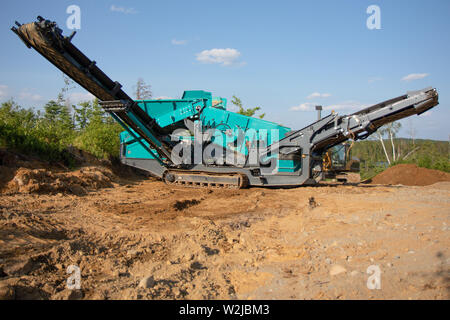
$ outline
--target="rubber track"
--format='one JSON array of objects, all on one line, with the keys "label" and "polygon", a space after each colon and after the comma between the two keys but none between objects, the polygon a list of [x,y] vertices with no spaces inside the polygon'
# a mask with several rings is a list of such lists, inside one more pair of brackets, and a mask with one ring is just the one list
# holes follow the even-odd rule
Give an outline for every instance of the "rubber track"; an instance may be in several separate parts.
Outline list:
[{"label": "rubber track", "polygon": [[167,172],[176,176],[183,175],[209,176],[220,177],[231,177],[240,176],[240,184],[231,184],[227,182],[210,182],[212,183],[204,182],[200,182],[180,181],[176,178],[174,182],[170,182],[166,179],[163,180],[169,185],[177,185],[185,187],[202,188],[208,188],[231,189],[240,189],[248,187],[248,179],[246,175],[238,173],[228,174],[209,173],[203,172],[195,172],[184,170],[171,170]]}]

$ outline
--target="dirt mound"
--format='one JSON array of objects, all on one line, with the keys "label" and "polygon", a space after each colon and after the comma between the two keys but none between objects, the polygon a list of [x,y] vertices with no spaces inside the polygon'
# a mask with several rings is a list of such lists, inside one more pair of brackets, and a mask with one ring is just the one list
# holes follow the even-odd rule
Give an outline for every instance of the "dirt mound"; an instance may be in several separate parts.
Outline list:
[{"label": "dirt mound", "polygon": [[435,183],[445,181],[450,181],[450,174],[445,172],[423,168],[417,166],[413,164],[400,164],[387,169],[370,180],[369,182],[373,184],[389,184],[394,185],[399,184],[411,186],[423,186],[435,184]]},{"label": "dirt mound", "polygon": [[77,170],[71,170],[62,163],[45,161],[36,156],[25,155],[11,150],[0,148],[0,194],[29,193],[48,193],[52,194],[57,193],[71,193],[77,195],[85,195],[87,191],[105,188],[113,187],[115,183],[119,184],[124,183],[129,184],[149,177],[147,172],[134,168],[122,164],[118,158],[111,157],[110,159],[98,159],[88,152],[72,147],[68,147],[66,151],[72,155]]},{"label": "dirt mound", "polygon": [[19,168],[15,173],[13,178],[2,188],[1,193],[71,193],[77,195],[85,195],[89,189],[96,189],[113,187],[113,173],[108,169],[101,167],[87,167],[71,172],[53,172],[47,169],[37,169],[33,170],[25,168]]}]

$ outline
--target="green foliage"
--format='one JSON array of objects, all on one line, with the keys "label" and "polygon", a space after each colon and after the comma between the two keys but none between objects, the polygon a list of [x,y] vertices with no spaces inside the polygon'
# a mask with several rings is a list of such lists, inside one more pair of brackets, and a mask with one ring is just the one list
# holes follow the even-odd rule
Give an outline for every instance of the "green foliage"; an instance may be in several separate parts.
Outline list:
[{"label": "green foliage", "polygon": [[417,163],[419,167],[430,168],[432,168],[432,160],[430,156],[428,155],[424,155],[418,159],[418,163]]},{"label": "green foliage", "polygon": [[74,118],[76,122],[78,125],[79,129],[84,130],[87,126],[89,124],[89,120],[92,118],[93,114],[92,106],[90,102],[83,102],[79,104],[79,107],[75,106],[73,106],[74,114]]},{"label": "green foliage", "polygon": [[444,157],[440,157],[434,161],[433,167],[434,169],[450,173],[450,163],[447,158],[446,160]]},{"label": "green foliage", "polygon": [[97,100],[80,103],[79,107],[73,106],[73,112],[58,99],[50,101],[44,106],[44,113],[30,109],[24,109],[11,100],[2,104],[0,108],[0,145],[28,154],[38,155],[43,159],[56,162],[62,161],[67,165],[73,164],[73,159],[67,151],[67,147],[72,145],[93,154],[99,158],[108,158],[112,156],[118,156],[120,142],[119,134],[123,129],[108,115],[100,107]]},{"label": "green foliage", "polygon": [[81,127],[79,134],[74,141],[74,146],[75,146],[92,154],[99,158],[107,158],[110,156],[118,156],[120,144],[119,133],[123,130],[109,115],[105,114],[99,105],[97,100],[91,103],[89,102],[83,103],[82,108],[76,109],[75,114],[76,120],[78,112],[78,119],[82,119],[82,126],[79,122],[80,129]]},{"label": "green foliage", "polygon": [[[262,108],[258,107],[246,109],[243,106],[241,99],[233,95],[231,103],[233,104],[239,108],[239,111],[236,113],[243,115],[251,117],[253,117],[257,111],[258,111]],[[258,116],[261,119],[263,119],[265,115],[265,113]]]},{"label": "green foliage", "polygon": [[[74,82],[63,74],[64,87],[59,92],[56,100],[49,101],[44,107],[42,112],[23,108],[12,100],[2,103],[0,107],[0,146],[16,150],[25,154],[36,155],[43,159],[54,162],[63,162],[70,167],[74,162],[73,156],[67,150],[71,145],[90,153],[99,158],[118,157],[120,146],[119,134],[123,129],[100,107],[97,99],[80,103],[76,106],[70,104],[65,95],[74,87]],[[145,84],[143,80],[139,78],[137,91],[142,98],[147,98],[151,96],[150,86]]]},{"label": "green foliage", "polygon": [[42,138],[48,143],[52,145],[58,145],[63,148],[72,141],[75,133],[74,130],[74,126],[69,108],[66,106],[56,101],[50,100],[44,107],[45,113],[44,111],[43,117],[39,118],[36,124],[36,128],[40,133]]},{"label": "green foliage", "polygon": [[39,113],[35,113],[32,109],[25,109],[17,105],[14,101],[10,100],[2,104],[0,108],[0,143],[2,147],[7,147],[28,154],[37,154],[42,158],[47,160],[62,161],[69,166],[72,162],[70,156],[64,149],[63,144],[59,143],[56,136],[53,134],[49,137],[45,136],[51,131],[48,128],[48,115],[41,117]]}]

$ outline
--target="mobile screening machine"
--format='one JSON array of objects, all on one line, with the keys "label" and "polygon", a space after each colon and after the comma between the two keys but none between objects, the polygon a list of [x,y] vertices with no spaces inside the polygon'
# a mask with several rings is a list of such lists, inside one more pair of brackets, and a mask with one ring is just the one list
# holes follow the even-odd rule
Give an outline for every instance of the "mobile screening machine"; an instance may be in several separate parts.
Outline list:
[{"label": "mobile screening machine", "polygon": [[238,188],[249,186],[294,186],[317,183],[324,177],[323,156],[331,148],[351,139],[356,140],[365,139],[383,125],[412,115],[424,113],[438,104],[438,92],[431,87],[416,91],[385,101],[349,115],[330,114],[299,130],[294,130],[272,122],[242,115],[226,110],[226,99],[212,96],[209,91],[185,91],[180,99],[160,100],[134,100],[122,90],[120,83],[112,80],[91,60],[72,44],[74,33],[70,36],[64,36],[56,23],[39,17],[36,22],[24,24],[17,23],[12,29],[23,41],[28,48],[33,48],[68,76],[100,100],[102,106],[124,129],[120,136],[121,145],[120,160],[125,164],[145,170],[171,184],[195,186]]}]

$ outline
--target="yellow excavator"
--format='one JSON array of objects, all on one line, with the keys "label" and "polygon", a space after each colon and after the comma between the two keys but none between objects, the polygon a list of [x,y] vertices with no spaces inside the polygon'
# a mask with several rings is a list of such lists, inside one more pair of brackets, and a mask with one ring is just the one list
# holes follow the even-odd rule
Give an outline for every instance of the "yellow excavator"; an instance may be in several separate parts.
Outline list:
[{"label": "yellow excavator", "polygon": [[344,142],[331,148],[327,150],[323,157],[323,169],[325,180],[332,180],[340,182],[356,183],[360,182],[360,161],[357,157],[352,157],[351,152],[352,147],[353,143]]},{"label": "yellow excavator", "polygon": [[[336,145],[330,148],[323,154],[322,161],[322,165],[323,181],[334,181],[348,183],[360,183],[360,161],[357,157],[352,157],[351,152],[354,143],[353,139],[351,143],[347,141]],[[318,105],[314,108],[317,112],[318,122],[321,118],[322,106]],[[335,114],[333,110],[331,114]]]}]

